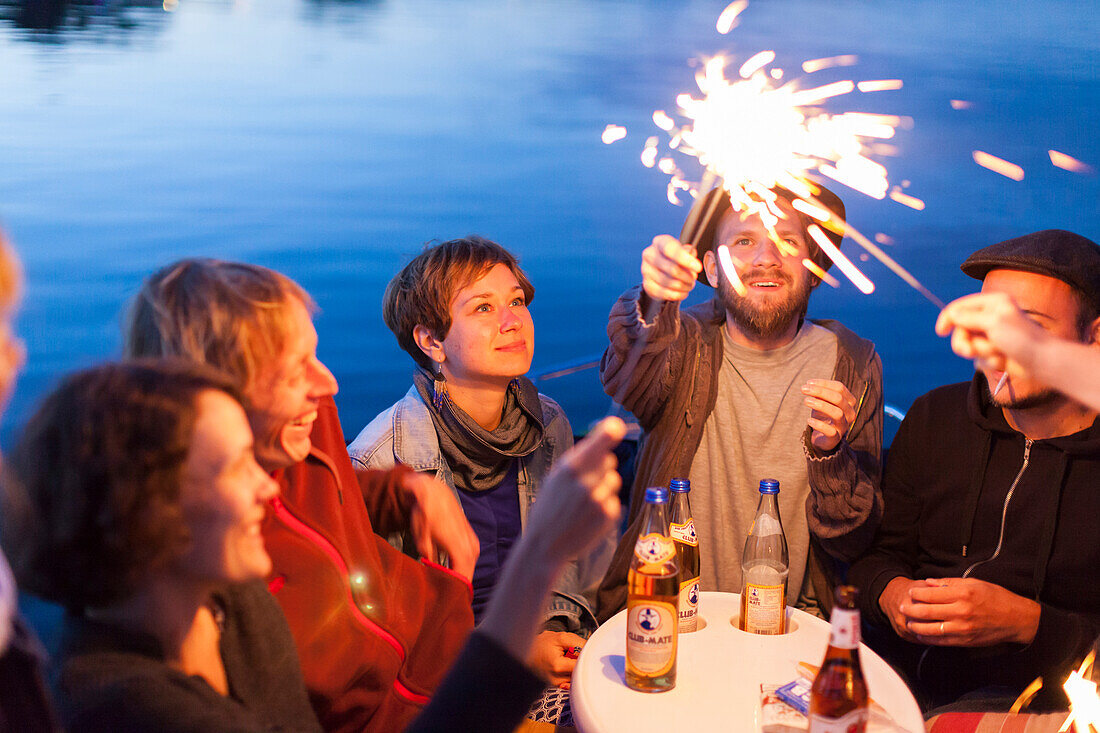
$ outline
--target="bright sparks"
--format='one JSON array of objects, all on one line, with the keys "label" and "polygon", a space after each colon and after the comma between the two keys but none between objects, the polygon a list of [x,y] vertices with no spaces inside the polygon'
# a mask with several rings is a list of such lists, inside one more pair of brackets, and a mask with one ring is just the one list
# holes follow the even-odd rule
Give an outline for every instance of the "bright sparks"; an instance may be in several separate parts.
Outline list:
[{"label": "bright sparks", "polygon": [[1010,162],[982,151],[975,150],[973,153],[973,159],[977,164],[1001,175],[1017,181],[1022,181],[1025,176],[1024,170],[1019,166]]},{"label": "bright sparks", "polygon": [[719,262],[726,277],[739,295],[743,296],[747,294],[747,290],[740,279],[732,260],[728,246],[720,245],[717,250]]},{"label": "bright sparks", "polygon": [[901,89],[903,86],[903,81],[899,79],[892,79],[890,80],[883,80],[865,81],[857,83],[857,89],[861,92],[867,93],[878,91],[885,91]]},{"label": "bright sparks", "polygon": [[655,110],[652,116],[653,121],[656,126],[666,132],[672,130],[675,124],[673,119],[666,114],[663,110]]},{"label": "bright sparks", "polygon": [[618,125],[610,124],[605,127],[601,137],[602,142],[606,144],[610,144],[626,137],[628,131],[623,127]]},{"label": "bright sparks", "polygon": [[737,17],[748,7],[748,0],[737,0],[728,5],[720,15],[716,23],[716,28],[717,32],[724,35],[728,33],[737,26]]},{"label": "bright sparks", "polygon": [[759,52],[744,63],[739,70],[739,75],[744,79],[748,79],[755,73],[771,63],[775,60],[775,52],[769,50]]},{"label": "bright sparks", "polygon": [[836,289],[840,286],[840,282],[810,259],[804,258],[801,264],[808,270],[820,279]]},{"label": "bright sparks", "polygon": [[918,198],[905,194],[899,189],[895,189],[890,192],[889,197],[893,200],[897,202],[919,211],[924,210],[925,206],[925,202]]},{"label": "bright sparks", "polygon": [[1066,154],[1053,150],[1048,150],[1048,154],[1053,165],[1057,167],[1071,172],[1084,173],[1093,173],[1092,167]]},{"label": "bright sparks", "polygon": [[[694,73],[699,92],[678,94],[675,108],[653,112],[653,123],[668,135],[667,153],[658,150],[657,137],[647,140],[641,156],[644,166],[657,167],[669,177],[667,200],[679,204],[682,193],[698,200],[717,180],[740,216],[758,216],[781,253],[788,247],[776,231],[780,220],[788,216],[778,204],[777,187],[790,191],[794,208],[816,221],[814,239],[858,289],[869,294],[876,287],[829,239],[821,228],[846,235],[941,308],[943,304],[901,266],[817,199],[823,177],[879,200],[886,198],[918,210],[925,207],[921,200],[889,185],[887,168],[874,157],[896,154],[898,148],[883,141],[894,139],[896,128],[910,128],[913,120],[895,115],[854,112],[830,113],[823,106],[857,90],[863,93],[901,89],[901,79],[880,79],[857,83],[850,79],[816,85],[808,84],[805,77],[787,78],[782,69],[774,68],[775,52],[762,50],[736,66],[723,54],[709,59]],[[849,54],[805,61],[801,69],[806,73],[857,64],[857,56]],[[722,34],[736,26],[738,16],[747,6],[747,0],[730,3],[716,23]],[[738,293],[743,291],[728,250],[719,246],[717,253],[723,273]],[[803,265],[824,281],[838,287],[839,281],[811,262]],[[683,171],[702,165],[702,182]]]},{"label": "bright sparks", "polygon": [[803,62],[802,67],[803,71],[808,74],[828,68],[853,66],[858,63],[858,57],[855,55],[841,55],[839,56],[810,60]]},{"label": "bright sparks", "polygon": [[678,131],[681,140],[680,151],[696,157],[710,171],[722,178],[736,209],[761,208],[751,202],[752,194],[782,185],[804,198],[811,193],[804,179],[813,169],[875,198],[883,199],[888,188],[885,168],[865,155],[866,144],[872,140],[892,137],[896,118],[852,113],[831,115],[818,106],[823,100],[847,94],[856,88],[850,79],[800,91],[794,82],[778,86],[759,66],[748,79],[726,79],[726,58],[719,56],[709,60],[698,79],[701,98],[682,93],[677,99],[681,115],[688,122]]},{"label": "bright sparks", "polygon": [[1100,731],[1100,697],[1098,697],[1097,684],[1086,677],[1095,661],[1095,652],[1090,652],[1078,669],[1071,673],[1063,685],[1065,691],[1070,701],[1071,713],[1059,731],[1066,731],[1074,724],[1079,731],[1094,730]]},{"label": "bright sparks", "polygon": [[823,231],[816,225],[810,225],[807,230],[810,235],[841,271],[863,294],[871,294],[874,290],[874,284],[837,248]]}]

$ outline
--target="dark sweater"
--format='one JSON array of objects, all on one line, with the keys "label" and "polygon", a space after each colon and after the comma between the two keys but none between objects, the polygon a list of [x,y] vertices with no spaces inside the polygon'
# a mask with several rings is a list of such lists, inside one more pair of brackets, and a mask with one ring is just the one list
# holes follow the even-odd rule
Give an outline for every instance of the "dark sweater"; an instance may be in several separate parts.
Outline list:
[{"label": "dark sweater", "polygon": [[292,639],[282,614],[261,580],[233,586],[215,596],[224,611],[224,628],[219,645],[231,695],[224,697],[198,676],[190,676],[168,666],[156,639],[71,614],[65,617],[57,695],[66,729],[72,733],[95,732],[230,733],[290,731],[317,733],[321,730],[309,702]]},{"label": "dark sweater", "polygon": [[[883,484],[885,515],[871,550],[851,568],[848,580],[861,587],[864,619],[894,640],[895,649],[878,650],[902,665],[913,679],[943,701],[989,685],[1006,685],[1020,690],[1038,675],[1060,684],[1074,659],[1085,652],[1100,630],[1100,422],[1081,432],[1049,440],[1029,441],[1007,424],[1000,409],[988,403],[982,376],[970,382],[939,388],[916,400],[900,427],[889,454]],[[1036,635],[1031,645],[1003,644],[987,647],[925,647],[899,642],[877,602],[888,581],[899,576],[916,579],[961,576],[973,565],[970,577],[990,582],[1041,603],[1041,617]],[[1001,532],[1002,512],[1004,516],[1003,546],[992,561]],[[1018,475],[1019,480],[1006,506],[1006,497]],[[1026,448],[1028,465],[1021,472]]]},{"label": "dark sweater", "polygon": [[469,638],[458,659],[427,706],[407,729],[405,733],[463,733],[470,730],[485,733],[510,733],[522,722],[525,714],[545,688],[546,683],[501,647],[481,633],[475,632]]}]

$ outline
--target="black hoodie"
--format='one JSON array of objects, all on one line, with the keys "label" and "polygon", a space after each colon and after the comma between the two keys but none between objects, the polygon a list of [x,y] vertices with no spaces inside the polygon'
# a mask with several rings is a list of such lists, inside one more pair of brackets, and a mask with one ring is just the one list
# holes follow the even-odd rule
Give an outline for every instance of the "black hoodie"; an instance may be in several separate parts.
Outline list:
[{"label": "black hoodie", "polygon": [[890,579],[901,576],[915,579],[964,576],[991,582],[1041,604],[1040,622],[1033,642],[1027,645],[1005,643],[987,647],[932,647],[920,650],[918,668],[905,670],[942,700],[990,685],[1006,685],[1020,690],[1037,676],[1043,675],[1049,689],[1059,687],[1076,658],[1083,655],[1100,631],[1100,419],[1076,434],[1032,442],[1008,425],[1000,408],[990,405],[984,377],[979,374],[970,382],[940,387],[918,399],[907,414],[890,449],[883,481],[885,516],[871,548],[850,570],[849,580],[862,589],[862,610],[867,623],[893,632],[877,601]]}]

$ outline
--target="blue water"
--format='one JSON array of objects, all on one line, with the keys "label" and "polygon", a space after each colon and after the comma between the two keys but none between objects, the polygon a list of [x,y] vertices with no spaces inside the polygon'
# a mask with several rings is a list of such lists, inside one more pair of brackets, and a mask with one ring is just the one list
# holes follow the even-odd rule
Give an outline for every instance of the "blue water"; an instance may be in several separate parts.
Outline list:
[{"label": "blue water", "polygon": [[[300,281],[319,301],[320,354],[340,379],[340,408],[349,435],[405,392],[412,364],[380,321],[380,299],[387,279],[426,241],[480,232],[517,251],[538,291],[532,308],[537,328],[536,371],[603,351],[606,311],[620,292],[637,281],[639,252],[657,232],[678,232],[685,212],[665,202],[665,177],[637,160],[655,108],[672,108],[676,93],[694,89],[689,58],[729,49],[739,60],[769,48],[789,72],[805,59],[855,52],[859,67],[820,73],[821,80],[903,78],[904,90],[843,98],[834,105],[911,116],[915,126],[897,136],[900,155],[888,163],[892,177],[928,203],[924,212],[850,193],[845,195],[852,224],[896,239],[890,252],[944,300],[975,289],[956,266],[973,249],[1029,230],[1061,226],[1100,240],[1100,179],[1052,168],[1045,154],[1050,147],[1100,167],[1100,146],[1093,128],[1100,105],[1100,15],[1093,1],[1021,2],[755,0],[732,35],[720,38],[712,25],[725,2],[570,0],[361,1],[303,0],[179,1],[177,6],[112,2],[69,7],[55,31],[21,27],[18,7],[0,0],[0,220],[25,260],[29,283],[18,327],[28,343],[29,362],[5,421],[8,437],[59,374],[117,354],[123,305],[151,269],[182,256],[204,255],[247,260],[278,268]],[[966,378],[971,369],[931,332],[936,309],[873,260],[864,269],[879,287],[869,298],[847,284],[815,294],[810,314],[838,318],[877,343],[885,365],[887,401],[903,409],[932,386]],[[542,383],[580,430],[608,408],[593,371]],[[972,150],[979,148],[1022,165],[1028,176],[1019,184],[974,165]],[[606,147],[598,137],[610,121],[627,126],[628,139]],[[973,108],[953,111],[949,99],[969,100]]]}]

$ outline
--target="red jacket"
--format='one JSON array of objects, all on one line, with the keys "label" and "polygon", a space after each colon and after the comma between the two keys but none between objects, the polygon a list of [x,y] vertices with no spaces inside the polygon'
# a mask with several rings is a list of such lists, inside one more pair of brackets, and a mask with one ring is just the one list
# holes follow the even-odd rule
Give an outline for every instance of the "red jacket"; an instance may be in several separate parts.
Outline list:
[{"label": "red jacket", "polygon": [[296,642],[307,688],[321,724],[327,731],[400,730],[420,711],[458,654],[473,624],[470,585],[465,579],[440,566],[413,560],[396,550],[373,531],[367,504],[392,513],[401,504],[396,487],[406,468],[357,474],[349,460],[334,401],[323,400],[312,433],[313,448],[305,461],[274,474],[282,488],[264,525],[265,543],[275,566],[268,585],[283,609]]}]

